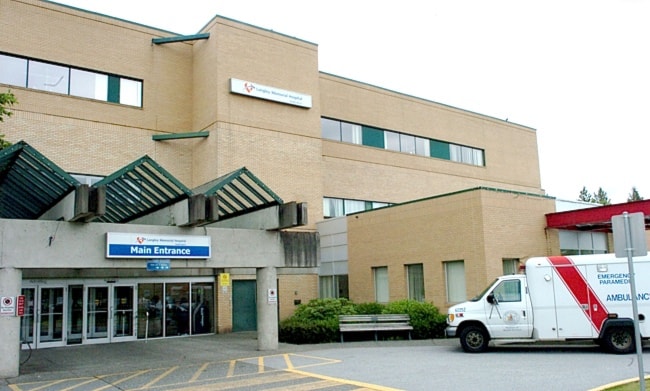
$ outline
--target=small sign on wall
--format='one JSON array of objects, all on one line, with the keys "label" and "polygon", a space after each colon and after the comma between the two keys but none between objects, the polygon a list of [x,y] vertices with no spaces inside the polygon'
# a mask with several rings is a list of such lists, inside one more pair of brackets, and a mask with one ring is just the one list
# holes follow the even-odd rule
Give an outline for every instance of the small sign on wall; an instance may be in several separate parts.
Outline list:
[{"label": "small sign on wall", "polygon": [[268,304],[276,304],[277,302],[277,290],[272,288],[270,289],[268,289],[268,301],[267,299]]},{"label": "small sign on wall", "polygon": [[0,298],[0,315],[5,316],[11,316],[15,315],[16,311],[16,301],[15,297],[9,296],[4,296]]}]

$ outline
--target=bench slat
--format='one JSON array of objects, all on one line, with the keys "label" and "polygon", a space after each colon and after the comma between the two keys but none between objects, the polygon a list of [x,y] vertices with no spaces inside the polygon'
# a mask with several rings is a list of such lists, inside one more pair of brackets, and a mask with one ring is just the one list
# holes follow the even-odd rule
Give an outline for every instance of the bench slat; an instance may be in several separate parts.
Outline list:
[{"label": "bench slat", "polygon": [[410,332],[414,329],[410,324],[410,319],[409,315],[403,314],[375,314],[371,315],[339,315],[339,328],[341,335],[341,342],[343,342],[343,332],[350,332],[374,331],[376,341],[378,339],[377,335],[378,331],[409,331],[409,340],[412,338]]}]

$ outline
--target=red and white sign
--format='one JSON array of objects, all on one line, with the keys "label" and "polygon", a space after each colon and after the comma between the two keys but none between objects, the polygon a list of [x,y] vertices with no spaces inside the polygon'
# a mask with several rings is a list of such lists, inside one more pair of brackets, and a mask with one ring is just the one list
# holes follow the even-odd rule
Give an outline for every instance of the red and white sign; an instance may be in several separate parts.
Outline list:
[{"label": "red and white sign", "polygon": [[16,316],[24,316],[25,310],[25,297],[24,295],[21,295],[17,296],[16,304],[17,304],[16,312]]},{"label": "red and white sign", "polygon": [[5,316],[11,316],[15,315],[16,309],[16,301],[15,297],[11,296],[4,296],[0,298],[0,315]]},{"label": "red and white sign", "polygon": [[268,292],[268,298],[267,302],[270,304],[274,304],[277,303],[277,290],[275,289],[269,289]]}]

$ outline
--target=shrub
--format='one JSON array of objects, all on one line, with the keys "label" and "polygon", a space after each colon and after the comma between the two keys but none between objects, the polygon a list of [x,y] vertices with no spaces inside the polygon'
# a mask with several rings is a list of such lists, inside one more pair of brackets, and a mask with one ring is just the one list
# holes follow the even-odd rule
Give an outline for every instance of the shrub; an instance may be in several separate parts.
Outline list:
[{"label": "shrub", "polygon": [[422,339],[439,338],[444,336],[444,330],[446,326],[446,316],[440,313],[437,307],[430,303],[422,302],[411,300],[402,300],[387,304],[383,313],[392,314],[408,314],[410,317],[410,322],[413,327],[412,337],[416,339]]},{"label": "shrub", "polygon": [[363,303],[355,304],[354,307],[357,314],[370,315],[383,313],[385,306],[384,304],[373,302]]},{"label": "shrub", "polygon": [[349,314],[355,314],[354,306],[349,300],[344,298],[336,299],[329,298],[327,299],[317,299],[311,300],[306,304],[298,306],[292,317],[285,320],[280,323],[279,334],[279,341],[284,342],[297,344],[314,343],[324,343],[337,341],[339,337],[338,324],[338,315]]},{"label": "shrub", "polygon": [[446,317],[433,304],[408,300],[397,301],[389,304],[371,303],[354,304],[347,299],[314,299],[305,304],[299,305],[292,317],[280,322],[279,335],[280,342],[298,344],[334,342],[339,340],[338,316],[353,314],[408,314],[413,328],[412,337],[416,339],[425,339],[443,337]]}]

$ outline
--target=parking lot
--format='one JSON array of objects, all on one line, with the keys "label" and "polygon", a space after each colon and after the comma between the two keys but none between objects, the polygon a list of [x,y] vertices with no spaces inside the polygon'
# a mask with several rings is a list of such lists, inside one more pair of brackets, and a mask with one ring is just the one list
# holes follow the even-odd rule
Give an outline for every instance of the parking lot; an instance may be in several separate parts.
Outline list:
[{"label": "parking lot", "polygon": [[524,389],[528,391],[561,389],[587,391],[608,383],[636,377],[638,370],[635,355],[613,355],[603,353],[595,346],[515,346],[497,347],[484,354],[467,354],[462,352],[456,340],[386,341],[365,341],[308,345],[280,344],[278,351],[258,351],[255,332],[118,343],[107,345],[89,345],[21,352],[21,376],[0,381],[0,389],[15,391],[40,390],[261,390],[414,390],[468,390]]}]

